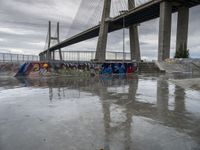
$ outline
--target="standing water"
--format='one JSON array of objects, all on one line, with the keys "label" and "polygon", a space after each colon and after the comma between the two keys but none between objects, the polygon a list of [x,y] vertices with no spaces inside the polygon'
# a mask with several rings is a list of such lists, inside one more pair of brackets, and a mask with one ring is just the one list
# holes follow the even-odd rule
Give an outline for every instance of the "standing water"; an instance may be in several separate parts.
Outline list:
[{"label": "standing water", "polygon": [[61,77],[33,79],[27,78],[17,78],[0,77],[0,150],[97,150],[101,149],[110,150],[200,150],[200,103],[199,99],[200,95],[200,91],[196,90],[182,88],[168,81],[165,76],[143,76],[138,76],[123,77],[87,78],[77,78]]}]

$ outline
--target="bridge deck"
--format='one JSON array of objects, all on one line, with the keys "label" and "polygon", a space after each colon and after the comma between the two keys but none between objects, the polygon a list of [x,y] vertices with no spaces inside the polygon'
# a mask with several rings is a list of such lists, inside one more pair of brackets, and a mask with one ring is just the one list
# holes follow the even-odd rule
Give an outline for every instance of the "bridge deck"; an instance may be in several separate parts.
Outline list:
[{"label": "bridge deck", "polygon": [[[160,7],[160,3],[164,1],[165,0],[153,0],[140,6],[131,10],[126,13],[122,15],[120,15],[114,18],[111,18],[109,26],[109,33],[114,31],[119,30],[123,28],[123,17],[125,20],[125,27],[128,27],[134,24],[137,24],[154,19],[159,17]],[[72,38],[67,39],[56,45],[51,47],[50,50],[50,51],[54,51],[60,48],[61,48],[75,44],[98,36],[99,34],[100,24],[89,29],[71,37]],[[200,0],[186,0],[188,1],[182,0],[168,0],[172,2],[173,6],[173,13],[178,11],[176,9],[182,5],[184,5],[188,7],[192,7],[200,4]],[[47,50],[46,50],[40,54],[47,52]]]}]

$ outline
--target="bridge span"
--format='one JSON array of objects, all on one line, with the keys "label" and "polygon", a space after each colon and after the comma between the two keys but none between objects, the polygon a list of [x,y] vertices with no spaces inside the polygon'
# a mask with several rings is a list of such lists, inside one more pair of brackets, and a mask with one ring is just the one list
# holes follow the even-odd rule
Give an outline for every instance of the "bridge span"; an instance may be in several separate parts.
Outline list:
[{"label": "bridge span", "polygon": [[[97,46],[96,59],[99,61],[105,61],[105,55],[107,40],[107,34],[111,32],[119,30],[125,27],[129,27],[160,17],[159,34],[159,39],[158,60],[162,61],[170,56],[170,50],[171,28],[171,18],[172,13],[178,12],[177,36],[177,45],[176,49],[178,50],[181,46],[185,45],[187,47],[188,32],[189,12],[189,8],[196,6],[200,4],[200,0],[153,0],[146,3],[138,7],[133,7],[128,11],[116,17],[112,18],[105,16],[109,16],[110,12],[105,12],[109,10],[105,10],[106,5],[109,5],[106,7],[110,7],[108,1],[112,0],[103,0],[105,1],[102,20],[99,25],[93,27],[89,29],[71,37],[55,45],[40,53],[40,59],[49,59],[48,52],[50,53],[62,48],[84,41],[99,36],[99,40]],[[139,56],[134,56],[136,57],[131,57],[131,59],[135,58],[136,60],[140,60]],[[135,51],[134,49],[130,51],[136,55]],[[139,41],[137,41],[139,45]]]}]

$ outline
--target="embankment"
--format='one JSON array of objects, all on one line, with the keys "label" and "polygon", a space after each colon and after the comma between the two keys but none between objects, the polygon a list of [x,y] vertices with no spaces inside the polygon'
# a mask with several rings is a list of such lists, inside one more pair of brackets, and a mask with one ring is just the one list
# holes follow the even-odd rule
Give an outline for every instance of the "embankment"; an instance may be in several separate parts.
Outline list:
[{"label": "embankment", "polygon": [[167,59],[167,60],[160,62],[156,62],[156,64],[160,69],[161,70],[165,71],[167,73],[189,73],[196,74],[200,75],[200,59]]},{"label": "embankment", "polygon": [[21,63],[17,63],[5,62],[0,62],[0,75],[3,76],[13,76],[19,69],[21,65]]}]

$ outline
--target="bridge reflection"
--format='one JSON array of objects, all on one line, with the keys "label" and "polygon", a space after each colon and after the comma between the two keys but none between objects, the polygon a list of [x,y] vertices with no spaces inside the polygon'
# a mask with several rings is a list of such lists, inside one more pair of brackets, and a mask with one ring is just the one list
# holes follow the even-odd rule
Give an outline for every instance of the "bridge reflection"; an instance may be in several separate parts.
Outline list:
[{"label": "bridge reflection", "polygon": [[[187,149],[188,147],[183,147],[188,144],[184,142],[192,137],[193,140],[200,145],[200,129],[198,125],[200,122],[200,116],[193,113],[187,107],[187,103],[191,103],[186,90],[171,84],[163,77],[147,78],[143,78],[136,76],[118,76],[110,78],[65,78],[53,78],[37,80],[39,79],[25,79],[23,82],[30,86],[49,87],[49,98],[52,103],[57,100],[81,99],[82,93],[88,93],[98,97],[102,106],[102,114],[104,129],[104,149],[108,150],[111,149],[124,149],[129,150],[136,146],[136,142],[142,142],[141,140],[148,137],[138,137],[138,132],[145,132],[149,133],[149,141],[146,141],[146,146],[149,144],[156,149],[160,149],[159,145],[151,145],[153,140],[161,140],[161,146],[163,143],[167,144],[174,143],[176,148]],[[152,94],[150,98],[147,94],[145,102],[140,95],[144,96],[147,92]],[[148,82],[147,87],[145,88],[139,84],[144,81]],[[160,130],[160,133],[157,133],[156,137],[152,137],[154,130]],[[166,141],[162,143],[161,137],[162,138],[166,139],[166,136],[170,136]],[[154,126],[151,130],[151,125],[156,125],[156,129]],[[150,100],[148,100],[154,98],[155,103]],[[138,124],[142,127],[138,129]],[[149,91],[145,91],[144,89],[149,89]],[[149,127],[150,131],[146,131]],[[169,130],[173,130],[168,134]],[[140,89],[143,93],[139,92]],[[171,141],[167,140],[171,139]]]}]

